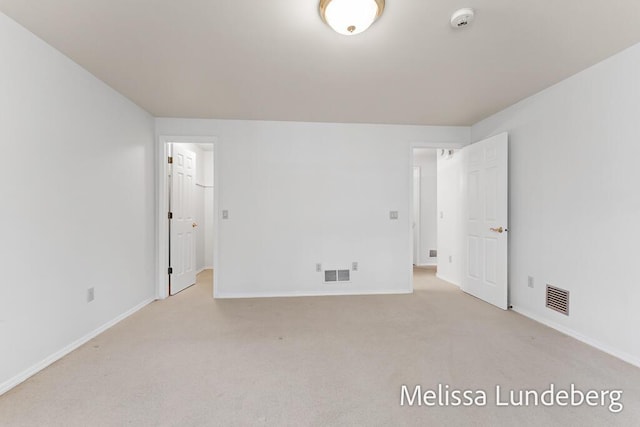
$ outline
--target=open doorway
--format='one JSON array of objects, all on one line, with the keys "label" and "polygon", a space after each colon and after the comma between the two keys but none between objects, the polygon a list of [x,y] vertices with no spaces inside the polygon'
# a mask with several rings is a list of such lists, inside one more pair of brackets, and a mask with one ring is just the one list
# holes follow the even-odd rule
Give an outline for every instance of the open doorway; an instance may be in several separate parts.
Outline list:
[{"label": "open doorway", "polygon": [[174,295],[197,283],[201,284],[206,281],[206,287],[213,286],[217,251],[217,237],[216,204],[218,197],[218,190],[215,184],[216,169],[215,142],[214,138],[196,137],[160,137],[159,158],[158,215],[158,298],[162,299],[170,295]]},{"label": "open doorway", "polygon": [[432,275],[451,283],[460,286],[461,259],[460,244],[462,233],[460,221],[462,163],[453,148],[412,147],[412,227],[413,253],[412,268],[421,274]]},{"label": "open doorway", "polygon": [[437,250],[438,246],[437,235],[437,150],[426,148],[414,148],[413,164],[414,174],[413,202],[414,260],[413,264],[417,267],[437,267]]},{"label": "open doorway", "polygon": [[201,143],[170,143],[168,147],[170,161],[169,166],[168,189],[169,211],[168,237],[169,245],[169,295],[174,295],[195,284],[197,275],[213,268],[213,144]]},{"label": "open doorway", "polygon": [[[435,211],[437,228],[435,246],[437,277],[458,286],[465,292],[503,309],[508,309],[508,133],[502,133],[458,149],[449,148],[423,151],[429,145],[415,145],[411,147],[411,166],[420,168],[420,192],[413,191],[413,183],[417,174],[413,169],[410,182],[412,188],[411,207],[410,212],[421,212],[416,218],[420,234],[409,231],[413,241],[414,235],[421,240],[414,246],[420,249],[416,258],[418,267],[431,258],[433,242],[425,231],[429,226],[424,219]],[[436,204],[428,202],[433,199],[425,193],[425,189],[433,189],[435,185],[424,178],[433,173],[433,162],[436,158]],[[420,209],[414,209],[414,204],[420,204]]]}]

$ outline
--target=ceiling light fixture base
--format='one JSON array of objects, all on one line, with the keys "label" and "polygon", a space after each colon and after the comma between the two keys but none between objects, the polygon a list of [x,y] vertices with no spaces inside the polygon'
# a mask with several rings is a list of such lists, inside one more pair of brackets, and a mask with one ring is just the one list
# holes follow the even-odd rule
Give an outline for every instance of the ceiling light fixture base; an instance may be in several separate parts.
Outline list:
[{"label": "ceiling light fixture base", "polygon": [[347,35],[353,35],[361,33],[367,29],[382,15],[385,5],[385,0],[320,0],[319,5],[319,12],[322,20],[334,30],[340,34]]}]

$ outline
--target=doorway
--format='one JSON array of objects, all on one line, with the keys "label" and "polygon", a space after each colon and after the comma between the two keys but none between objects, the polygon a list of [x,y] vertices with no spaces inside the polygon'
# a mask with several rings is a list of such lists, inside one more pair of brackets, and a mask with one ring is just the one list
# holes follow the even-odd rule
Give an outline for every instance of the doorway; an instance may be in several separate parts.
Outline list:
[{"label": "doorway", "polygon": [[158,156],[158,200],[157,207],[158,229],[158,254],[157,290],[158,300],[175,294],[205,279],[214,283],[216,275],[216,265],[218,240],[217,205],[219,191],[216,178],[217,174],[216,142],[215,138],[205,137],[160,137]]},{"label": "doorway", "polygon": [[413,177],[414,183],[413,194],[414,200],[413,204],[414,266],[419,267],[437,267],[437,250],[438,244],[437,227],[437,150],[425,148],[415,148],[413,158],[413,166],[414,170]]},{"label": "doorway", "polygon": [[[411,212],[417,212],[413,203],[420,203],[420,240],[419,245],[411,244],[420,250],[417,259],[418,267],[427,256],[425,244],[425,209],[435,211],[437,227],[435,248],[436,259],[437,277],[458,286],[465,292],[503,309],[508,309],[508,190],[508,133],[502,133],[458,149],[422,150],[431,146],[411,146],[411,167],[420,167],[420,200],[415,201],[411,196]],[[423,157],[431,159],[436,156],[436,203],[426,206],[425,187],[433,188],[433,184],[425,183],[425,171],[429,170],[428,163]],[[410,183],[413,196],[413,184],[416,173],[412,171]],[[415,233],[410,230],[412,240]]]},{"label": "doorway", "polygon": [[461,249],[462,229],[460,221],[462,164],[461,158],[457,155],[458,147],[441,148],[437,146],[425,144],[411,147],[412,185],[412,246],[413,252],[412,269],[422,274],[430,274],[455,285],[461,286]]},{"label": "doorway", "polygon": [[213,268],[212,246],[213,234],[213,145],[204,143],[170,143],[168,147],[171,161],[169,165],[168,187],[169,213],[169,226],[167,231],[169,235],[169,295],[174,295],[195,284],[197,275]]}]

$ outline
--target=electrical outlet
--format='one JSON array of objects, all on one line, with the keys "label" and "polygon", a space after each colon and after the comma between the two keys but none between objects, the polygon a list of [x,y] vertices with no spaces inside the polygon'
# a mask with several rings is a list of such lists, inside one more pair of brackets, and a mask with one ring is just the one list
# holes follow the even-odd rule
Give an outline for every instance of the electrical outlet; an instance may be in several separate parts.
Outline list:
[{"label": "electrical outlet", "polygon": [[443,219],[444,217],[444,212],[442,211],[440,211],[440,219]]},{"label": "electrical outlet", "polygon": [[229,218],[229,214],[228,210],[223,210],[222,213],[222,219],[227,219]]},{"label": "electrical outlet", "polygon": [[95,297],[94,288],[95,287],[92,287],[87,289],[87,302],[89,302],[93,301]]},{"label": "electrical outlet", "polygon": [[452,263],[453,257],[451,255],[448,257],[449,263]]},{"label": "electrical outlet", "polygon": [[358,262],[352,262],[352,271],[358,271]]},{"label": "electrical outlet", "polygon": [[534,277],[530,276],[528,276],[528,281],[527,281],[529,289],[530,288],[534,288]]},{"label": "electrical outlet", "polygon": [[316,272],[321,272],[322,270],[322,264],[320,263],[316,263]]},{"label": "electrical outlet", "polygon": [[390,211],[389,216],[391,220],[397,220],[399,218],[398,211]]}]

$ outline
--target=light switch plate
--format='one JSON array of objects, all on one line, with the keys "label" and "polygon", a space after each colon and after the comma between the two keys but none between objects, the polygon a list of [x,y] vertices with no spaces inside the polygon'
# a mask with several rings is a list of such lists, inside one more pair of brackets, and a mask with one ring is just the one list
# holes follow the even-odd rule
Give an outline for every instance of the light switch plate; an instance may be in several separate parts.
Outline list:
[{"label": "light switch plate", "polygon": [[391,220],[397,220],[399,216],[398,213],[398,211],[390,211],[390,215],[389,216]]},{"label": "light switch plate", "polygon": [[229,214],[228,210],[223,210],[222,213],[222,217],[223,219],[227,219],[229,218]]}]

